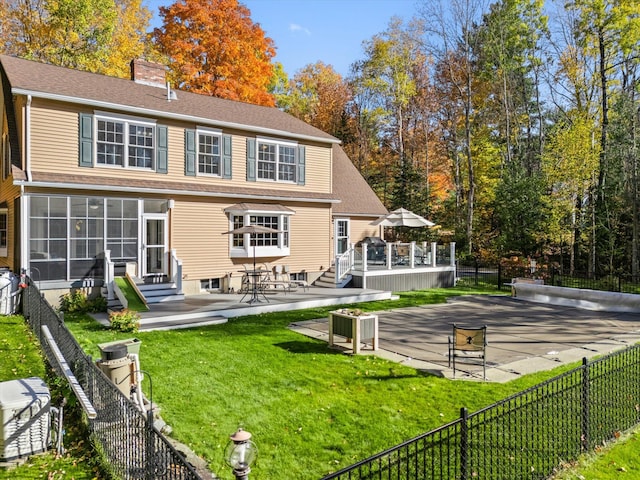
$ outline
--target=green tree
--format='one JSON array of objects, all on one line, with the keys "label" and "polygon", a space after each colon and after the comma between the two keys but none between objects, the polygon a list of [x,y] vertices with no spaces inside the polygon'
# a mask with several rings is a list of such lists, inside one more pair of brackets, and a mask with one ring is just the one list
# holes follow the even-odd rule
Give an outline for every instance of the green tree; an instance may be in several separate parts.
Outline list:
[{"label": "green tree", "polygon": [[293,79],[289,82],[287,94],[280,97],[278,101],[278,107],[298,118],[320,129],[341,139],[344,131],[344,121],[348,104],[351,100],[351,95],[348,84],[342,78],[332,67],[321,62],[306,66],[294,75]]},{"label": "green tree", "polygon": [[71,68],[125,77],[129,74],[129,62],[145,50],[146,31],[150,17],[149,10],[141,5],[141,0],[0,0],[0,27],[2,31],[0,46],[4,53]]}]

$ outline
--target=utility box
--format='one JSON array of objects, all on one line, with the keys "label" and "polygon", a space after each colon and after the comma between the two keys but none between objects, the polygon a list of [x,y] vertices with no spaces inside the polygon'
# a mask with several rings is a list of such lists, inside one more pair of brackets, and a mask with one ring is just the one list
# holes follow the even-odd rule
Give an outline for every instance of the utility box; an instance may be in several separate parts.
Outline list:
[{"label": "utility box", "polygon": [[98,367],[109,379],[125,396],[129,397],[131,392],[131,386],[133,383],[134,363],[128,354],[128,348],[126,344],[121,342],[110,342],[109,344],[100,344],[101,358],[97,363]]},{"label": "utility box", "polygon": [[4,462],[44,451],[49,448],[50,440],[50,406],[51,398],[49,390],[46,384],[41,378],[34,377],[23,379],[0,382],[0,421],[2,428],[0,435],[0,461]]},{"label": "utility box", "polygon": [[130,338],[128,339],[120,340],[98,344],[98,348],[100,349],[102,360],[108,360],[106,353],[113,345],[124,344],[126,347],[126,353],[139,355],[140,353],[141,340],[137,338]]}]

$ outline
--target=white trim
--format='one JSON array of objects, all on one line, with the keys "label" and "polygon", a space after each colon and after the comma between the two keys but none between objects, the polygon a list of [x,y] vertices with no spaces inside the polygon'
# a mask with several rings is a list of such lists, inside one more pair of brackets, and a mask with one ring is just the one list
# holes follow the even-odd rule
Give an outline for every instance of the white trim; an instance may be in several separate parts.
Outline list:
[{"label": "white trim", "polygon": [[[196,149],[196,167],[195,172],[197,177],[198,176],[220,178],[222,177],[223,163],[223,145],[222,130],[199,126],[196,129],[196,137],[195,141]],[[218,167],[219,173],[215,174],[215,173],[200,172],[200,135],[203,135],[218,138],[218,160],[219,162]]]},{"label": "white trim", "polygon": [[136,123],[145,123],[153,126],[157,126],[157,120],[145,117],[137,116],[122,114],[114,112],[110,112],[99,110],[94,110],[94,115],[96,118],[100,117],[117,120],[130,121]]},{"label": "white trim", "polygon": [[[93,166],[97,168],[129,169],[147,171],[155,171],[157,160],[157,126],[155,121],[140,120],[139,117],[135,117],[122,115],[113,115],[95,114],[94,117],[92,137],[93,137],[93,147],[94,151]],[[98,141],[99,125],[100,121],[123,125],[123,130],[122,135],[123,139],[122,148],[122,165],[106,163],[102,163],[98,161],[98,144],[103,143],[110,145],[121,145],[119,144]],[[130,148],[131,126],[139,126],[152,129],[152,133],[151,137],[153,144],[151,148],[152,156],[152,164],[150,167],[130,165]],[[147,146],[142,148],[148,149]]]},{"label": "white trim", "polygon": [[256,136],[256,139],[257,143],[265,143],[282,144],[288,146],[298,146],[299,144],[300,143],[294,141],[277,138],[260,136]]},{"label": "white trim", "polygon": [[[336,256],[341,255],[347,251],[348,251],[350,244],[350,231],[351,223],[349,218],[342,217],[340,218],[334,218],[334,255]],[[346,236],[338,236],[338,222],[346,222],[346,228],[347,232]],[[345,252],[338,252],[338,241],[342,238],[346,238],[347,242],[346,243],[346,248]]]},{"label": "white trim", "polygon": [[84,185],[69,183],[43,182],[33,182],[21,180],[14,180],[14,186],[41,188],[70,189],[79,189],[91,191],[104,191],[130,193],[140,194],[147,193],[154,193],[168,195],[187,195],[191,196],[242,199],[269,200],[312,203],[341,203],[340,199],[327,199],[307,198],[302,196],[298,197],[271,196],[267,195],[212,192],[200,192],[183,190],[165,189],[161,189],[138,187],[127,187],[111,185]]},{"label": "white trim", "polygon": [[341,140],[294,133],[280,130],[249,125],[233,122],[225,122],[184,114],[180,114],[162,111],[139,107],[135,107],[109,102],[95,100],[85,99],[63,95],[35,91],[19,88],[12,88],[11,93],[17,95],[31,95],[38,98],[102,108],[121,110],[138,114],[151,116],[215,126],[222,128],[237,129],[270,135],[280,135],[307,141],[313,141],[331,144],[340,144]]}]

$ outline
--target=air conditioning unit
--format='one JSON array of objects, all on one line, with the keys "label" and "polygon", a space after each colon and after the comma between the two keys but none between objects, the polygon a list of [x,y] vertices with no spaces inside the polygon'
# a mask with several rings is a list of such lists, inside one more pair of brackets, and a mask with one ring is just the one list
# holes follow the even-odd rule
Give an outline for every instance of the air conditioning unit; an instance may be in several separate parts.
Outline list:
[{"label": "air conditioning unit", "polygon": [[50,393],[46,383],[40,378],[34,377],[23,379],[0,382],[0,423],[2,427],[0,434],[0,461],[4,462],[47,450],[50,443]]}]

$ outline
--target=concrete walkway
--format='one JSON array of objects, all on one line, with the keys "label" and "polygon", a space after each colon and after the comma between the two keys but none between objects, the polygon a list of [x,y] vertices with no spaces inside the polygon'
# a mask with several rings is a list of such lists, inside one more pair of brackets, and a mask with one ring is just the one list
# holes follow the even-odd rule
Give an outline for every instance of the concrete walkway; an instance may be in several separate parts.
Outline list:
[{"label": "concrete walkway", "polygon": [[[476,326],[487,325],[487,381],[506,382],[525,374],[551,369],[562,364],[609,353],[640,341],[640,313],[592,311],[571,307],[540,304],[505,296],[480,296],[451,297],[447,303],[377,312],[379,319],[379,349],[376,355],[445,377],[452,378],[452,370],[448,368],[448,356],[447,337],[451,334],[453,322],[463,326]],[[291,324],[290,328],[311,337],[328,341],[328,318]],[[482,366],[463,364],[456,374],[457,379],[482,380]],[[335,346],[349,352],[351,344],[339,343]],[[364,354],[374,354],[370,347],[360,351]]]}]

